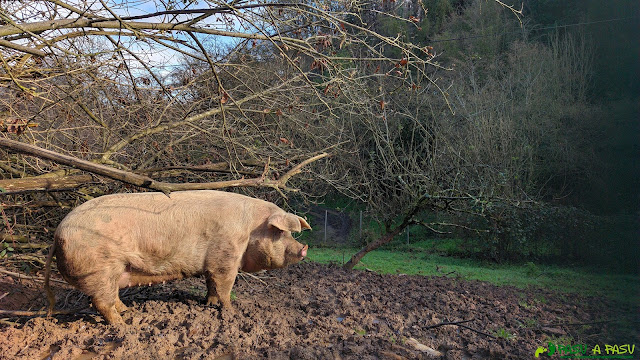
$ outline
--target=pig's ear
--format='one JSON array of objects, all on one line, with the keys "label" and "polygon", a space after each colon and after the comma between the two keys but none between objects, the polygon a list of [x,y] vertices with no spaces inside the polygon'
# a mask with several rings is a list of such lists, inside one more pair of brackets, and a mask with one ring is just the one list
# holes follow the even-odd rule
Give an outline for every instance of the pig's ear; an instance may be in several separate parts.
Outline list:
[{"label": "pig's ear", "polygon": [[298,219],[301,226],[301,230],[307,230],[305,229],[311,230],[311,228],[307,221],[303,218],[298,216],[296,216]]},{"label": "pig's ear", "polygon": [[311,229],[308,223],[302,218],[293,214],[286,213],[284,214],[274,214],[269,217],[268,221],[268,225],[275,227],[283,231],[299,232],[305,229]]}]

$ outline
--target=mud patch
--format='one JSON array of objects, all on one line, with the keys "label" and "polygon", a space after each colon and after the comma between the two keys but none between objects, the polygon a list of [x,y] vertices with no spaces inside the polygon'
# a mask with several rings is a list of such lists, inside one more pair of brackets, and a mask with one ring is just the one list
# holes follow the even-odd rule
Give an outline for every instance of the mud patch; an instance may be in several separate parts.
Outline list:
[{"label": "mud patch", "polygon": [[[223,318],[218,308],[203,306],[206,285],[202,279],[187,279],[163,285],[130,289],[122,293],[122,300],[131,308],[122,315],[128,326],[122,328],[106,325],[98,314],[90,308],[81,313],[50,318],[10,319],[20,324],[0,328],[0,359],[101,359],[105,358],[168,359],[414,359],[441,357],[449,359],[532,358],[538,346],[543,345],[550,339],[570,339],[577,343],[639,343],[638,332],[621,331],[616,322],[599,322],[622,318],[635,319],[637,309],[622,309],[605,300],[574,295],[569,296],[538,289],[520,289],[452,278],[392,275],[385,275],[311,263],[304,263],[284,269],[260,274],[260,278],[245,276],[239,277],[234,288],[237,295],[234,315]],[[59,309],[88,306],[88,298],[55,282]],[[44,296],[33,299],[29,291],[31,304],[21,304],[21,309],[44,307]],[[476,331],[453,325],[428,328],[443,322],[462,322]],[[14,297],[10,303],[0,301],[0,309],[17,305]]]}]

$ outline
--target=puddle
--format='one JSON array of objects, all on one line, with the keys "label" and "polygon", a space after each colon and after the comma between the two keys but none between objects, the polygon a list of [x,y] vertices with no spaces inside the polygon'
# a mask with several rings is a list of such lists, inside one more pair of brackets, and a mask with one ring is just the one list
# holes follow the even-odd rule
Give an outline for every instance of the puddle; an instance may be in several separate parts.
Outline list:
[{"label": "puddle", "polygon": [[61,349],[61,347],[56,345],[51,345],[48,350],[40,355],[39,358],[41,360],[50,360],[55,353]]}]

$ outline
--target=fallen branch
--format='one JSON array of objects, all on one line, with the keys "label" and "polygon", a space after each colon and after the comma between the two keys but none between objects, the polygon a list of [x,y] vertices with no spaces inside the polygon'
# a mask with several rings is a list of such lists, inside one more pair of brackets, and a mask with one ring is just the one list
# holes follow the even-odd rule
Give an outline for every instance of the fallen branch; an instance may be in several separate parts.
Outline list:
[{"label": "fallen branch", "polygon": [[16,326],[20,324],[13,322],[9,321],[6,319],[0,319],[0,324],[11,326]]},{"label": "fallen branch", "polygon": [[457,321],[451,322],[447,321],[439,323],[439,324],[432,325],[425,328],[423,329],[426,330],[443,326],[448,325],[457,325],[473,321],[475,319],[470,319],[468,320]]},{"label": "fallen branch", "polygon": [[11,245],[12,248],[23,249],[47,249],[51,246],[50,245],[44,244],[22,243],[17,243]]},{"label": "fallen branch", "polygon": [[299,190],[287,187],[288,180],[301,171],[302,167],[329,155],[328,153],[322,153],[306,160],[294,167],[277,180],[268,179],[264,175],[256,178],[203,183],[170,183],[157,181],[147,176],[111,167],[59,153],[21,142],[0,137],[0,145],[12,151],[26,154],[53,161],[133,185],[145,188],[161,191],[167,195],[174,191],[216,189],[235,187],[270,187],[279,191],[283,190],[293,192]]},{"label": "fallen branch", "polygon": [[[36,208],[53,207],[70,208],[74,207],[73,203],[69,202],[45,201],[28,201],[24,202],[16,202],[1,204],[5,209],[16,208]],[[13,226],[18,226],[21,224],[16,224]]]},{"label": "fallen branch", "polygon": [[[33,280],[34,281],[44,282],[44,278],[37,276],[27,276],[27,275],[9,271],[2,269],[0,269],[0,273],[1,273],[21,279]],[[50,279],[50,281],[59,282],[57,283],[67,284],[65,281],[54,279]]]},{"label": "fallen branch", "polygon": [[20,254],[18,255],[14,255],[8,260],[22,261],[20,262],[29,261],[36,262],[42,264],[40,265],[45,265],[46,263],[45,261],[38,257],[29,255]]},{"label": "fallen branch", "polygon": [[406,341],[405,343],[414,347],[414,349],[425,353],[432,357],[439,357],[443,356],[443,353],[434,349],[431,347],[421,343],[415,339],[411,337],[409,337]]},{"label": "fallen branch", "polygon": [[9,234],[5,232],[1,232],[0,235],[0,241],[7,242],[15,242],[26,243],[30,241],[28,237],[20,235],[10,234]]},{"label": "fallen branch", "polygon": [[[47,310],[32,311],[18,310],[6,310],[0,309],[0,315],[19,316],[47,316],[48,312]],[[85,308],[65,310],[55,310],[50,314],[55,315],[65,315],[78,313],[84,311],[89,307],[85,307]]]},{"label": "fallen branch", "polygon": [[0,192],[6,194],[13,194],[34,191],[53,191],[73,189],[91,182],[93,179],[91,175],[76,175],[72,176],[65,176],[50,178],[31,177],[16,179],[8,179],[0,180]]},{"label": "fallen branch", "polygon": [[485,332],[479,331],[481,330],[474,329],[465,325],[461,324],[458,324],[456,325],[464,328],[475,332],[479,334],[484,335],[493,339],[497,339],[498,338],[494,336]]}]

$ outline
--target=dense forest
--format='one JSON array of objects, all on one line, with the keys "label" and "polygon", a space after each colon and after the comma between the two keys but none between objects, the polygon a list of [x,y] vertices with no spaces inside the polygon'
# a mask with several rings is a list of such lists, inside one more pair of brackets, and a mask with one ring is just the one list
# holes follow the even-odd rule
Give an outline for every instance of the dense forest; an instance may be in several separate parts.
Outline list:
[{"label": "dense forest", "polygon": [[114,192],[224,189],[241,192],[293,207],[339,198],[355,203],[380,229],[345,266],[353,267],[366,253],[392,241],[409,226],[423,228],[426,235],[463,237],[481,258],[499,262],[529,260],[597,265],[625,272],[638,271],[638,220],[640,197],[639,99],[640,87],[638,30],[640,7],[637,1],[527,1],[441,0],[295,3],[190,1],[161,2],[110,1],[89,5],[82,1],[0,2],[0,159],[1,239],[0,265],[28,272],[40,270],[55,227],[70,209],[91,198]]}]

